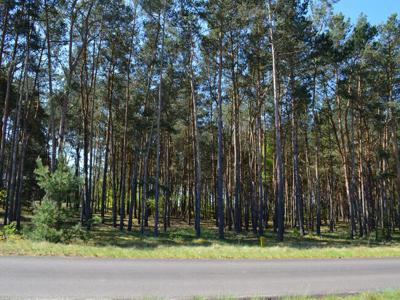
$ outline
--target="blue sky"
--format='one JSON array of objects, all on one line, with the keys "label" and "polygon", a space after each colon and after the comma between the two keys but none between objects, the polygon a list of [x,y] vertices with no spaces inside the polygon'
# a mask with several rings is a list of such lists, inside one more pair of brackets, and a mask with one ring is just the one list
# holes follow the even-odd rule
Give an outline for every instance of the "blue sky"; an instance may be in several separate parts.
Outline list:
[{"label": "blue sky", "polygon": [[400,16],[400,0],[342,0],[335,5],[335,12],[341,12],[352,20],[352,23],[355,23],[358,17],[363,12],[367,17],[370,23],[377,25],[382,23],[386,21],[389,15],[396,13]]}]

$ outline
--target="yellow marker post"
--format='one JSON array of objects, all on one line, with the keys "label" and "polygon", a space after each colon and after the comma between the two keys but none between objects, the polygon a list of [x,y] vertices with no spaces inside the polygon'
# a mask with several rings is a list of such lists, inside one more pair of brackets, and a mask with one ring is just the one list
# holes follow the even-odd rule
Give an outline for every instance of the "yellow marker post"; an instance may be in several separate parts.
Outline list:
[{"label": "yellow marker post", "polygon": [[262,247],[266,246],[266,238],[262,236],[259,238],[260,242],[260,247]]}]

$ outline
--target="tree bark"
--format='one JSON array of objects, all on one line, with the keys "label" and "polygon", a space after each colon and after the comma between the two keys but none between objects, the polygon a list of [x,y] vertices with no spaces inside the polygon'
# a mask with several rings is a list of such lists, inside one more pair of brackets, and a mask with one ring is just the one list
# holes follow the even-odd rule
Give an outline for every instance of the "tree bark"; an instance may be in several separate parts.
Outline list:
[{"label": "tree bark", "polygon": [[282,156],[281,135],[280,114],[280,108],[278,96],[278,85],[276,59],[276,55],[274,37],[273,27],[274,23],[272,17],[272,9],[271,0],[269,0],[269,4],[268,13],[270,26],[269,31],[269,35],[271,48],[272,62],[273,90],[274,106],[275,131],[275,135],[276,141],[275,140],[276,170],[276,174],[277,190],[276,194],[277,198],[277,237],[278,241],[283,241],[284,231],[284,199],[283,195],[284,191],[283,165]]},{"label": "tree bark", "polygon": [[158,227],[159,217],[159,197],[160,163],[160,136],[161,134],[160,129],[160,125],[163,93],[162,89],[163,73],[164,49],[165,32],[166,6],[166,0],[164,0],[163,7],[163,20],[161,40],[160,66],[160,72],[159,89],[157,110],[156,129],[156,163],[155,186],[155,201],[154,224],[154,236],[157,237],[159,229]]},{"label": "tree bark", "polygon": [[223,190],[223,173],[222,148],[223,140],[222,132],[223,128],[222,109],[222,83],[223,45],[223,41],[222,24],[219,30],[219,49],[218,72],[218,97],[217,101],[218,107],[218,131],[217,140],[218,138],[217,147],[217,194],[218,212],[218,216],[219,238],[224,240],[224,213]]}]

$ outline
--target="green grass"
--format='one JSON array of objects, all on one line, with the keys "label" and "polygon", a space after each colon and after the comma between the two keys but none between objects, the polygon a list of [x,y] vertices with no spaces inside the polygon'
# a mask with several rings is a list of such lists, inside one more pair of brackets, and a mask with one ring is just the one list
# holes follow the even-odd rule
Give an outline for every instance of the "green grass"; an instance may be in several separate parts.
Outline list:
[{"label": "green grass", "polygon": [[[283,297],[282,300],[396,300],[400,299],[400,290],[387,290],[379,292],[371,292],[363,293],[352,295],[345,295],[341,296],[333,295],[329,296],[313,297],[300,296],[294,297]],[[223,297],[221,298],[215,298],[218,300],[237,300],[233,297]],[[195,297],[194,300],[206,300],[209,298],[203,297]],[[255,297],[250,299],[255,300],[261,300],[265,298],[259,298]]]},{"label": "green grass", "polygon": [[[361,293],[353,295],[334,295],[314,297],[301,296],[289,297],[282,297],[281,300],[396,300],[400,299],[400,290],[386,290],[378,292],[371,292]],[[224,297],[212,298],[218,300],[237,300],[237,298],[228,296]],[[210,298],[204,297],[194,297],[193,300],[206,300]],[[252,300],[261,300],[266,299],[261,297],[249,298]],[[148,299],[154,299],[153,297]]]},{"label": "green grass", "polygon": [[396,300],[400,299],[400,290],[384,290],[386,291],[372,293],[372,292],[356,294],[357,295],[339,296],[332,296],[316,297],[318,298],[312,297],[292,297],[282,298],[285,300],[340,300]]},{"label": "green grass", "polygon": [[339,258],[362,257],[400,257],[400,235],[394,235],[391,242],[376,242],[373,237],[353,240],[347,239],[347,231],[343,228],[334,233],[325,232],[319,237],[314,235],[298,236],[295,232],[287,231],[284,242],[278,243],[272,231],[266,231],[266,245],[261,247],[257,236],[251,233],[236,234],[232,232],[227,232],[225,240],[221,241],[217,239],[217,232],[215,228],[205,227],[202,232],[202,238],[196,240],[193,228],[180,223],[179,227],[173,227],[166,233],[161,233],[158,238],[152,237],[152,233],[148,231],[143,238],[138,233],[136,227],[134,233],[119,230],[107,225],[99,225],[91,232],[90,237],[86,242],[78,241],[68,244],[57,244],[46,242],[36,242],[20,237],[16,237],[0,243],[0,255],[66,256],[126,258],[201,259],[273,259],[296,258]]}]

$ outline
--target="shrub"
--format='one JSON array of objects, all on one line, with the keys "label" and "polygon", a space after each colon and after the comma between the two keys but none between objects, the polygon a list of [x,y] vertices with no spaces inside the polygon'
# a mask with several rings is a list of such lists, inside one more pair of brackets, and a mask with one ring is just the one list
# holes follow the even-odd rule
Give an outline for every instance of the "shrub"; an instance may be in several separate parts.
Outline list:
[{"label": "shrub", "polygon": [[45,240],[53,242],[60,242],[64,231],[60,227],[60,218],[61,220],[60,211],[55,202],[48,199],[45,199],[40,205],[36,206],[34,210],[34,214],[32,218],[32,229],[29,235],[32,239],[37,240]]},{"label": "shrub", "polygon": [[1,236],[2,234],[3,239],[9,239],[13,237],[17,234],[17,226],[16,228],[17,223],[15,222],[13,222],[7,225],[4,225],[1,231]]},{"label": "shrub", "polygon": [[35,169],[36,179],[39,186],[41,188],[45,191],[45,198],[51,200],[55,202],[60,206],[68,200],[72,202],[78,201],[78,199],[74,199],[74,194],[80,185],[80,178],[75,176],[74,172],[68,165],[65,159],[61,158],[57,163],[57,167],[54,173],[50,172],[48,167],[43,165],[41,159],[37,159],[37,168]]},{"label": "shrub", "polygon": [[0,202],[3,203],[6,201],[7,190],[5,189],[0,189]]},{"label": "shrub", "polygon": [[100,216],[95,215],[95,217],[94,215],[91,219],[91,227],[96,225],[101,224],[102,221]]},{"label": "shrub", "polygon": [[63,230],[62,237],[62,242],[69,242],[73,240],[87,240],[89,237],[89,233],[79,222],[78,224],[71,226]]},{"label": "shrub", "polygon": [[34,210],[34,214],[32,220],[32,226],[28,231],[28,236],[35,240],[45,240],[53,242],[66,242],[76,238],[85,239],[85,234],[79,223],[79,219],[76,217],[76,213],[73,209],[74,205],[66,207],[67,200],[70,200],[70,203],[75,203],[74,195],[80,184],[80,180],[75,175],[64,159],[60,159],[57,165],[57,169],[53,173],[49,172],[48,167],[43,165],[41,160],[38,158],[35,173],[38,184],[45,192],[41,205],[37,205]]}]

